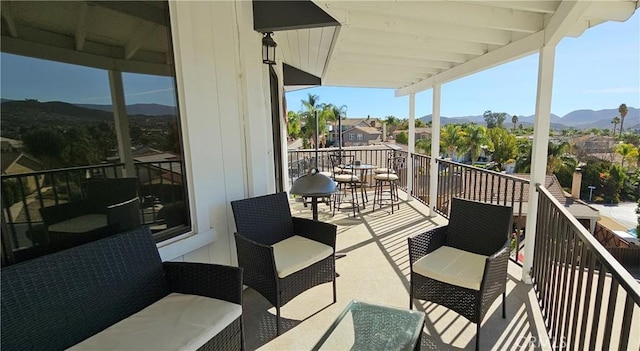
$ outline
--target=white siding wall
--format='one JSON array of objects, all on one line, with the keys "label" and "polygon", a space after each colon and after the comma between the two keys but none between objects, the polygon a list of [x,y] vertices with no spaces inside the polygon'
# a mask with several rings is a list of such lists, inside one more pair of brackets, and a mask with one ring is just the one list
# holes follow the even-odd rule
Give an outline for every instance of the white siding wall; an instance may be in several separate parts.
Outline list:
[{"label": "white siding wall", "polygon": [[183,132],[190,205],[193,223],[193,231],[173,243],[161,245],[160,250],[163,260],[178,260],[232,264],[236,262],[233,235],[235,229],[230,202],[237,199],[269,193],[274,190],[273,163],[273,150],[271,133],[268,70],[261,60],[261,35],[253,30],[252,6],[250,1],[172,2],[170,8],[178,93]]}]

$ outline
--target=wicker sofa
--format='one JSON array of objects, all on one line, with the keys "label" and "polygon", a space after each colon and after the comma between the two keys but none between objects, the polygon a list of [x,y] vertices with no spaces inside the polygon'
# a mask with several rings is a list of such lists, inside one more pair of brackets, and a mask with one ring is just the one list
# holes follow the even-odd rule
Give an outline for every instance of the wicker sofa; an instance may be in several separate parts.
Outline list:
[{"label": "wicker sofa", "polygon": [[200,263],[162,262],[149,228],[141,228],[7,267],[1,270],[1,350],[32,350],[95,349],[112,350],[135,349],[171,350],[184,349],[213,350],[243,350],[242,301],[242,269],[235,267]]}]

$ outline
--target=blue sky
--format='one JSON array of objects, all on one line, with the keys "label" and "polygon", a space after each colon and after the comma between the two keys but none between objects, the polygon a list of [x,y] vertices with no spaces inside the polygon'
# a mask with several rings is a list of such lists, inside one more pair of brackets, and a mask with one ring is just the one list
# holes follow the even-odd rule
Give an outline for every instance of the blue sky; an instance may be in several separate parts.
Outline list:
[{"label": "blue sky", "polygon": [[[552,106],[552,113],[562,116],[576,109],[598,109],[615,108],[624,102],[631,107],[640,107],[640,10],[631,19],[624,23],[608,22],[589,29],[580,38],[564,38],[557,47]],[[485,109],[519,115],[534,115],[536,94],[538,55],[536,54],[442,85],[441,115],[448,116],[482,115]],[[2,53],[0,57],[1,79],[0,90],[2,98],[15,99],[33,98],[42,101],[59,101],[88,104],[111,104],[107,71],[23,57]],[[322,102],[348,106],[348,117],[383,117],[389,115],[404,118],[408,117],[408,97],[395,98],[393,89],[319,87],[287,93],[287,105],[290,110],[299,110],[301,106],[300,100],[306,99],[308,93],[317,94]],[[173,78],[131,74],[123,74],[127,103],[156,103],[175,106],[175,96],[173,92]],[[416,95],[416,117],[431,113],[432,95],[429,89]]]},{"label": "blue sky", "polygon": [[[606,22],[588,30],[580,38],[563,38],[556,49],[553,95],[551,112],[561,117],[574,110],[581,109],[598,110],[616,108],[623,102],[632,107],[640,107],[640,11],[637,11],[627,22]],[[450,117],[480,115],[486,110],[529,116],[534,114],[537,84],[538,54],[534,54],[518,60],[442,85],[441,115]],[[309,93],[318,95],[321,103],[332,103],[336,105],[347,105],[347,117],[383,117],[390,115],[402,118],[408,117],[408,97],[395,98],[393,89],[340,88],[335,87],[318,87],[286,93],[288,110],[301,110],[300,100],[306,99]],[[416,93],[416,117],[430,114],[432,106],[432,90]]]}]

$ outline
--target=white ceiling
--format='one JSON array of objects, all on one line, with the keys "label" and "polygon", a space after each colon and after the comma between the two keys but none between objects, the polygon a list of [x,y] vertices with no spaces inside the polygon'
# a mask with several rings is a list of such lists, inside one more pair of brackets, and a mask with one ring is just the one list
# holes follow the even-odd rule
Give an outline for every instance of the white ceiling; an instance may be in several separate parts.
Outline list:
[{"label": "white ceiling", "polygon": [[2,1],[2,51],[22,55],[51,60],[100,68],[163,75],[172,75],[171,65],[172,57],[168,44],[168,3],[161,1],[127,2],[84,1]]},{"label": "white ceiling", "polygon": [[338,86],[395,88],[397,96],[430,88],[434,82],[442,83],[533,53],[544,45],[555,45],[563,36],[579,36],[588,28],[609,20],[626,21],[638,7],[638,2],[629,0],[589,1],[410,1],[333,1],[313,0],[316,4],[342,24],[323,77],[323,85]]}]

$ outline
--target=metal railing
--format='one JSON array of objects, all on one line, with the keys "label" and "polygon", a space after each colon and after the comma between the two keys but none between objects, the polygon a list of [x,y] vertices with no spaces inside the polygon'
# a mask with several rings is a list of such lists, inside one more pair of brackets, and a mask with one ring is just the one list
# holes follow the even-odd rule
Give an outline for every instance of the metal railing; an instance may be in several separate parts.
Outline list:
[{"label": "metal railing", "polygon": [[[66,168],[1,176],[2,194],[3,244],[8,247],[19,247],[36,245],[35,236],[42,230],[42,219],[40,213],[41,208],[84,199],[87,197],[86,185],[91,179],[118,178],[122,177],[124,164],[118,163]],[[158,214],[160,205],[186,199],[184,184],[182,180],[182,170],[181,161],[139,162],[134,163],[136,174],[139,180],[139,193],[141,200],[141,221],[143,225],[152,225],[159,221]]]},{"label": "metal railing", "polygon": [[538,185],[539,198],[537,220],[537,229],[534,252],[533,268],[531,274],[537,296],[553,348],[561,348],[569,350],[637,350],[640,346],[640,339],[636,336],[640,322],[640,285],[625,269],[554,197],[547,189]]}]

